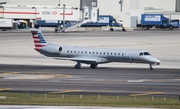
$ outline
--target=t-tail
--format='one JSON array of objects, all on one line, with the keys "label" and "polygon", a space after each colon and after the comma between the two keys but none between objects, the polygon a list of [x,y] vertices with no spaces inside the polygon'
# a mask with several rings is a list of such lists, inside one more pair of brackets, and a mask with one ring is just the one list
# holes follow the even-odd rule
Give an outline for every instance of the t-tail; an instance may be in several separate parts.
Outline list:
[{"label": "t-tail", "polygon": [[42,47],[47,45],[47,43],[41,31],[39,30],[31,30],[32,36],[34,41],[35,47],[34,49],[38,51],[42,48]]}]

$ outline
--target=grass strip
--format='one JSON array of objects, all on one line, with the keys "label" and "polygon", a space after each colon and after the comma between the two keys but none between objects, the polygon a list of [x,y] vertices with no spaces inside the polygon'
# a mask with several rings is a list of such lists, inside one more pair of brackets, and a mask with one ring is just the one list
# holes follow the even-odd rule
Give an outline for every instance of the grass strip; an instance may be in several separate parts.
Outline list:
[{"label": "grass strip", "polygon": [[174,98],[154,97],[153,98],[149,96],[144,96],[136,97],[136,100],[134,97],[124,96],[114,96],[100,95],[102,96],[94,95],[72,95],[52,94],[38,94],[18,93],[9,93],[1,92],[0,94],[0,98],[3,97],[5,97],[5,99],[0,99],[0,105],[9,105],[7,104],[16,105],[41,105],[60,106],[101,106],[120,107],[133,107],[160,108],[167,108],[180,109],[180,102],[178,97]]}]

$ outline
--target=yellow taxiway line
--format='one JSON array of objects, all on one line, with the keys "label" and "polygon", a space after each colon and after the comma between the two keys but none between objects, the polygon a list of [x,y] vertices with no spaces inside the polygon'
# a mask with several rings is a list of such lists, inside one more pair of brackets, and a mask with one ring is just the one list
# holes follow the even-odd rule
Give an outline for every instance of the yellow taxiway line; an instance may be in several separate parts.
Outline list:
[{"label": "yellow taxiway line", "polygon": [[12,88],[0,88],[0,91],[12,90]]},{"label": "yellow taxiway line", "polygon": [[53,92],[48,92],[51,94],[59,94],[64,93],[77,92],[82,92],[82,90],[63,90],[65,91]]},{"label": "yellow taxiway line", "polygon": [[10,72],[2,71],[4,72],[0,72],[1,75],[1,73],[4,74],[19,74],[21,72]]},{"label": "yellow taxiway line", "polygon": [[166,92],[146,92],[148,93],[135,94],[131,94],[128,96],[140,96],[151,95],[164,94]]}]

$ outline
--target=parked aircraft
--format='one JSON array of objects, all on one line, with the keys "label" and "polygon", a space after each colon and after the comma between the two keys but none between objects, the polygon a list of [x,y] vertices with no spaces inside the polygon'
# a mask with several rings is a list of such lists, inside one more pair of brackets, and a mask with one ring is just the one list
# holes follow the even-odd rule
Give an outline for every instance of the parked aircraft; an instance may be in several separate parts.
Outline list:
[{"label": "parked aircraft", "polygon": [[120,49],[116,49],[98,48],[94,48],[70,46],[62,46],[54,44],[48,43],[45,39],[41,31],[39,30],[31,29],[31,31],[34,41],[35,47],[34,49],[38,52],[48,57],[52,57],[55,59],[64,60],[68,60],[77,62],[77,64],[75,66],[76,70],[77,69],[81,68],[81,65],[82,63],[91,65],[90,66],[90,68],[96,68],[98,64],[108,63],[112,62],[116,62],[135,63],[140,63],[149,64],[149,70],[153,70],[152,64],[153,65],[160,65],[161,61],[158,59],[154,57],[149,53],[147,51],[141,50],[136,50]]}]

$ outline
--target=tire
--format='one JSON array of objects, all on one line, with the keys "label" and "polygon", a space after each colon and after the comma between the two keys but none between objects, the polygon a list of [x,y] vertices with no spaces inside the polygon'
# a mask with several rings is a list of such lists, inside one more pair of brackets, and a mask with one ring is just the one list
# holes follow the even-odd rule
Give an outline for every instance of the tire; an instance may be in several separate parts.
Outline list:
[{"label": "tire", "polygon": [[148,30],[149,30],[149,26],[145,26],[145,29]]},{"label": "tire", "polygon": [[110,28],[110,31],[114,31],[114,29],[112,28]]},{"label": "tire", "polygon": [[34,28],[38,29],[39,27],[39,25],[35,25]]},{"label": "tire", "polygon": [[127,30],[123,28],[122,31],[125,32]]},{"label": "tire", "polygon": [[6,31],[8,29],[4,28],[3,27],[2,31]]},{"label": "tire", "polygon": [[95,67],[94,63],[93,65],[92,63],[90,66],[91,69],[94,69]]},{"label": "tire", "polygon": [[169,30],[173,30],[175,28],[173,26],[169,26]]},{"label": "tire", "polygon": [[149,30],[149,26],[143,26],[143,30]]},{"label": "tire", "polygon": [[90,67],[91,69],[95,69],[97,66],[97,64],[91,64]]},{"label": "tire", "polygon": [[76,65],[75,66],[74,68],[76,69],[80,69],[80,66]]}]

